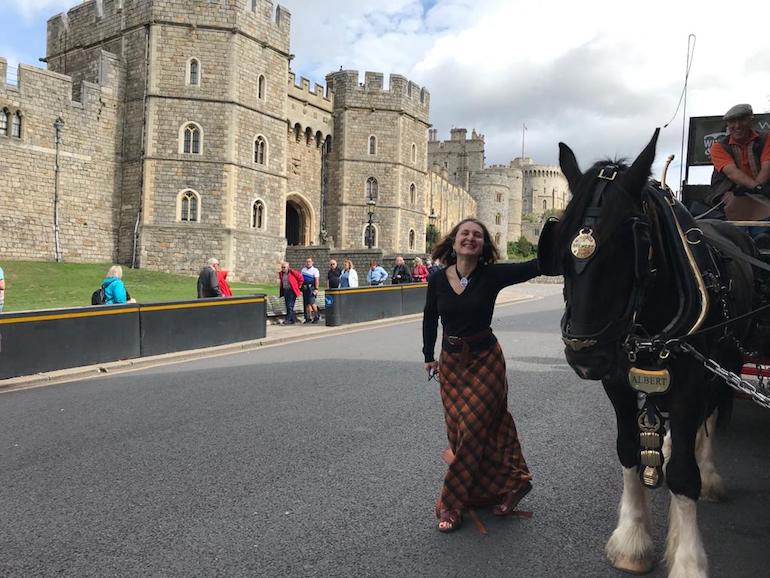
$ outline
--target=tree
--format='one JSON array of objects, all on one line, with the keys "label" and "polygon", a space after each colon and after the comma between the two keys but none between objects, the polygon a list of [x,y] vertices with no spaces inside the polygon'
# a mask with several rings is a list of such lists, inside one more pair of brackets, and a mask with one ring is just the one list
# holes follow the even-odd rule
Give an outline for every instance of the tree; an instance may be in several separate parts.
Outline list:
[{"label": "tree", "polygon": [[432,251],[433,247],[439,239],[439,231],[437,227],[432,224],[428,224],[426,228],[426,252],[430,253]]}]

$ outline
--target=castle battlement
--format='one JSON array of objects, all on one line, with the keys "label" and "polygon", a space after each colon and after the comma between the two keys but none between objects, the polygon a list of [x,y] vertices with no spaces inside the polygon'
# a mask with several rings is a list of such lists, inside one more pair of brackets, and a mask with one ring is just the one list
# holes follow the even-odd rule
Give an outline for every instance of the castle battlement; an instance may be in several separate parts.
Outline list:
[{"label": "castle battlement", "polygon": [[288,78],[288,96],[301,102],[321,109],[330,112],[332,111],[333,103],[333,95],[331,91],[320,84],[316,83],[312,89],[310,80],[304,77],[300,77],[300,84],[296,85],[296,74],[290,70]]},{"label": "castle battlement", "polygon": [[430,94],[428,90],[410,81],[406,77],[396,74],[390,74],[388,88],[385,90],[384,73],[365,71],[364,82],[359,82],[359,70],[342,70],[326,76],[327,87],[334,92],[335,109],[356,107],[378,109],[402,110],[427,123],[429,114],[430,100]]},{"label": "castle battlement", "polygon": [[145,24],[184,26],[192,28],[239,31],[288,54],[291,22],[291,13],[279,4],[276,8],[271,0],[257,0],[253,10],[252,0],[225,3],[219,2],[202,2],[198,0],[88,0],[48,20],[48,55],[53,57],[69,50],[84,48],[119,35],[124,31]]},{"label": "castle battlement", "polygon": [[99,84],[85,81],[80,82],[79,100],[72,99],[74,82],[72,77],[30,65],[19,64],[18,75],[15,84],[9,82],[7,60],[0,56],[0,94],[8,92],[10,88],[23,106],[27,102],[38,99],[44,94],[47,98],[79,108],[99,107],[102,98],[118,98],[122,87],[122,81],[120,70],[122,65],[115,55],[102,51],[98,63]]}]

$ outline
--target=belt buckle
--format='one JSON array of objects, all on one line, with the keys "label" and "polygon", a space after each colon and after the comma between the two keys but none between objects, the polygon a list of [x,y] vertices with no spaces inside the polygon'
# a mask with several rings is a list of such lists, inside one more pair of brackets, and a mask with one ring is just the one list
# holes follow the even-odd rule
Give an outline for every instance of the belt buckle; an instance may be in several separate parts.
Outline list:
[{"label": "belt buckle", "polygon": [[458,345],[462,343],[462,339],[460,337],[454,336],[447,336],[447,341],[452,345]]}]

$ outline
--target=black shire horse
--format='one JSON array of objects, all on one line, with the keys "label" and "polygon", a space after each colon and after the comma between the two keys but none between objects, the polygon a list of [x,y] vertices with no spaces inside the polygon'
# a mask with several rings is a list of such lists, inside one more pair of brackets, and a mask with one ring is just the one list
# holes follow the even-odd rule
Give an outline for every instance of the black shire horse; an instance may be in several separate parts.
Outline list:
[{"label": "black shire horse", "polygon": [[613,161],[599,162],[582,174],[572,150],[560,142],[560,164],[573,195],[560,222],[552,227],[550,249],[565,278],[565,312],[561,324],[567,362],[582,379],[601,380],[617,417],[617,452],[623,468],[623,490],[618,523],[607,544],[606,553],[613,566],[630,572],[645,572],[653,568],[654,558],[644,487],[656,487],[665,480],[672,495],[665,557],[671,577],[706,577],[709,568],[695,517],[698,498],[718,500],[725,491],[712,459],[712,439],[717,413],[728,414],[732,398],[728,386],[672,340],[682,338],[699,352],[732,371],[739,371],[741,360],[737,340],[745,337],[749,322],[711,330],[725,319],[750,312],[755,288],[750,264],[714,253],[710,238],[749,254],[754,252],[749,238],[727,222],[693,220],[671,193],[649,178],[658,135],[657,129],[651,141],[631,166]]}]

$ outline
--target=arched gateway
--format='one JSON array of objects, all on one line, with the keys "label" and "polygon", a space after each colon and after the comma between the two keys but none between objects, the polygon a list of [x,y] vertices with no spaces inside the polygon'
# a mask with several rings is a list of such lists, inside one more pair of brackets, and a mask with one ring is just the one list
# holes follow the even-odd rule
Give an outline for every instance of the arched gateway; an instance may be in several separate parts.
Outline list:
[{"label": "arched gateway", "polygon": [[287,195],[286,206],[286,211],[285,234],[288,245],[309,245],[313,239],[312,228],[312,209],[307,200],[297,193],[291,193]]}]

